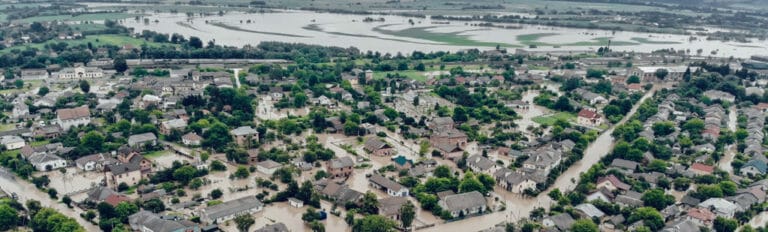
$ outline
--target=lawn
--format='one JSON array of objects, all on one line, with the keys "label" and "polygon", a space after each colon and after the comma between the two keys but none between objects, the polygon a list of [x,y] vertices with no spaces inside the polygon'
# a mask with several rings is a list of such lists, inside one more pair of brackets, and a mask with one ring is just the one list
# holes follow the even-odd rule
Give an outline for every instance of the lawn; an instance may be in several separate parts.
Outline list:
[{"label": "lawn", "polygon": [[576,115],[572,113],[566,112],[559,112],[554,114],[536,117],[532,119],[535,122],[542,125],[546,125],[549,126],[554,125],[555,122],[560,119],[563,120],[570,122],[574,122],[576,118]]},{"label": "lawn", "polygon": [[117,13],[96,13],[92,14],[83,14],[75,16],[69,15],[60,15],[40,16],[32,17],[28,18],[20,19],[20,21],[29,23],[32,22],[41,22],[58,20],[59,21],[87,21],[110,20],[115,20],[119,19],[132,18],[137,16],[141,16],[141,14]]},{"label": "lawn", "polygon": [[151,159],[163,156],[170,154],[170,152],[165,150],[158,150],[160,151],[155,151],[147,153],[143,155],[146,158]]},{"label": "lawn", "polygon": [[423,73],[423,72],[411,70],[406,70],[408,71],[402,71],[382,72],[374,72],[373,76],[375,80],[376,79],[381,79],[385,78],[387,74],[391,74],[393,75],[396,73],[400,75],[401,76],[405,76],[410,79],[423,82],[426,81],[426,77]]},{"label": "lawn", "polygon": [[9,124],[0,124],[0,131],[6,131],[15,129],[15,124],[11,123]]},{"label": "lawn", "polygon": [[384,28],[395,24],[388,24],[375,27],[372,30],[376,32],[388,35],[410,38],[425,40],[449,45],[460,46],[475,46],[494,47],[498,45],[506,47],[521,47],[517,45],[495,42],[486,42],[470,39],[468,35],[464,35],[461,33],[473,31],[469,30],[456,32],[437,32],[429,31],[429,29],[437,27],[438,26],[416,27],[399,30],[388,30]]},{"label": "lawn", "polygon": [[92,24],[79,24],[71,25],[69,26],[73,28],[73,30],[78,31],[84,32],[89,31],[98,31],[105,30],[108,28],[103,24],[94,23]]}]

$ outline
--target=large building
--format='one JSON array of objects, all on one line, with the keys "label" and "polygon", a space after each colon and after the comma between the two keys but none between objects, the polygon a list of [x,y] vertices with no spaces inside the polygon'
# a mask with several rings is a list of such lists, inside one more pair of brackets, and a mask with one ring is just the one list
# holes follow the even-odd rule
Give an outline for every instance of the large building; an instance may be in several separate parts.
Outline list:
[{"label": "large building", "polygon": [[95,67],[76,67],[74,68],[69,68],[63,69],[57,73],[58,79],[65,80],[71,80],[92,79],[101,78],[105,75],[102,69]]},{"label": "large building", "polygon": [[218,224],[232,219],[240,215],[251,214],[261,211],[263,208],[263,203],[253,196],[248,196],[223,203],[203,209],[201,216],[201,220],[207,224]]},{"label": "large building", "polygon": [[[681,80],[685,72],[688,68],[688,66],[669,66],[665,67],[661,66],[645,66],[643,67],[636,67],[630,70],[629,76],[637,76],[641,78],[641,80],[648,81],[654,81],[658,79],[656,75],[657,70],[663,69],[667,71],[667,75],[664,78],[664,80],[677,81]],[[692,72],[695,70],[691,70]]]},{"label": "large building", "polygon": [[83,106],[75,108],[61,109],[57,110],[57,124],[61,126],[61,129],[68,130],[72,127],[74,127],[89,124],[91,120],[90,116],[90,112],[87,106]]}]

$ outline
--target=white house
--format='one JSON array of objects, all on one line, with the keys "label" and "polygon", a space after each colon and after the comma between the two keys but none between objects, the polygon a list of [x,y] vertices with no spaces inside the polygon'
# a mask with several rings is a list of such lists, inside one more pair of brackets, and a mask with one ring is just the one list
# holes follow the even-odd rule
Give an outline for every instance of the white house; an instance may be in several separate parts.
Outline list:
[{"label": "white house", "polygon": [[90,116],[90,112],[87,106],[80,106],[82,107],[62,109],[57,110],[57,124],[60,125],[63,130],[68,130],[72,127],[74,127],[89,124],[91,120]]},{"label": "white house", "polygon": [[17,136],[3,136],[1,137],[0,138],[0,145],[4,146],[6,150],[14,150],[19,149],[25,146],[25,142],[21,137]]},{"label": "white house", "polygon": [[393,196],[407,197],[409,194],[409,189],[402,185],[383,176],[378,174],[373,174],[369,179],[372,187],[385,191],[388,195]]},{"label": "white house", "polygon": [[21,102],[20,103],[14,104],[14,107],[12,113],[12,118],[18,119],[26,116],[29,115],[29,108],[25,103]]},{"label": "white house", "polygon": [[288,198],[289,204],[294,207],[299,208],[303,207],[304,203],[303,201],[292,197],[290,198]]},{"label": "white house", "polygon": [[58,72],[57,77],[63,80],[73,80],[90,79],[101,78],[104,76],[104,72],[100,68],[94,67],[77,67],[73,68],[65,68]]},{"label": "white house", "polygon": [[260,211],[263,209],[263,205],[254,195],[241,198],[226,202],[213,206],[208,207],[202,210],[201,216],[201,220],[207,224],[218,224],[235,218],[240,215],[252,214]]},{"label": "white house", "polygon": [[257,163],[256,168],[258,171],[271,176],[276,171],[282,167],[282,165],[281,164],[271,160],[267,160]]},{"label": "white house", "polygon": [[46,153],[40,154],[29,156],[28,161],[39,171],[44,171],[53,170],[66,167],[67,165],[67,161],[60,157],[56,155]]}]

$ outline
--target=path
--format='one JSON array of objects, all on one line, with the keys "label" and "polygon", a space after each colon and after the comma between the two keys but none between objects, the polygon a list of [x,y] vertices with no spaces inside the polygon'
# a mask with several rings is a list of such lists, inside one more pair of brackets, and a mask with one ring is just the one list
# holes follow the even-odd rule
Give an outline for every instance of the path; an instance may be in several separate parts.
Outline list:
[{"label": "path", "polygon": [[[733,169],[731,164],[737,151],[737,146],[733,145],[728,145],[725,149],[724,156],[719,160],[718,165],[719,168],[729,173],[729,174],[733,174]],[[738,116],[736,106],[734,105],[729,108],[729,118],[727,126],[731,132],[735,132],[737,129],[737,120]]]},{"label": "path", "polygon": [[[79,216],[83,211],[77,207],[73,208],[69,208],[64,204],[52,199],[45,193],[39,190],[32,184],[23,180],[19,180],[18,178],[12,178],[13,174],[8,173],[9,174],[0,174],[0,186],[6,191],[10,193],[17,193],[19,202],[24,203],[28,200],[36,200],[40,202],[42,206],[52,208],[65,215],[66,216],[73,218],[87,231],[102,231],[97,227]],[[0,173],[7,173],[5,168],[0,168]]]},{"label": "path", "polygon": [[500,223],[507,221],[516,221],[528,217],[533,209],[539,207],[548,207],[556,203],[545,194],[556,187],[564,192],[574,189],[578,181],[580,174],[586,171],[612,150],[614,145],[614,139],[611,134],[617,126],[623,124],[636,113],[640,105],[647,99],[653,96],[653,95],[659,87],[655,87],[649,91],[636,103],[628,114],[619,122],[610,128],[606,130],[593,142],[588,147],[585,151],[583,159],[575,163],[559,176],[553,185],[546,191],[536,197],[526,197],[519,194],[513,194],[498,188],[494,192],[506,201],[507,211],[499,211],[477,217],[474,217],[445,224],[439,224],[436,226],[422,231],[441,231],[448,227],[453,231],[476,231],[491,228]]}]

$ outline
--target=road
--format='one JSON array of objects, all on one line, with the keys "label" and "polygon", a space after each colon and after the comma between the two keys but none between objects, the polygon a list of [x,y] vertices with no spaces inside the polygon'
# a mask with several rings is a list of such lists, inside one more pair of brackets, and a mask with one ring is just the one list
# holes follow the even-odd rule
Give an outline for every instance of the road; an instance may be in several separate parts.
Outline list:
[{"label": "road", "polygon": [[581,173],[585,172],[613,149],[614,145],[614,139],[611,134],[617,126],[623,124],[636,113],[640,105],[647,99],[653,96],[653,95],[659,87],[655,87],[646,93],[633,107],[624,119],[608,129],[602,132],[598,138],[588,146],[584,153],[584,157],[579,161],[575,163],[562,174],[548,190],[536,197],[525,197],[518,194],[512,194],[504,190],[498,188],[494,191],[499,197],[504,199],[507,207],[507,211],[499,211],[480,216],[443,224],[440,224],[422,231],[442,231],[449,227],[451,231],[476,231],[491,228],[500,223],[505,221],[514,222],[528,217],[533,209],[540,207],[547,208],[556,203],[545,194],[556,187],[564,192],[575,188]]},{"label": "road", "polygon": [[[36,200],[40,202],[42,206],[55,209],[65,215],[73,218],[87,231],[102,231],[97,227],[79,216],[83,211],[78,208],[69,208],[64,204],[52,199],[45,193],[39,190],[32,184],[23,180],[19,180],[18,178],[12,178],[12,174],[0,174],[0,186],[6,191],[10,193],[17,193],[19,198],[18,200],[23,203],[29,200]],[[0,173],[7,173],[6,169],[0,167]]]},{"label": "road", "polygon": [[[734,145],[730,145],[725,148],[724,156],[719,160],[718,165],[719,168],[729,173],[729,174],[733,174],[733,169],[731,164],[737,151],[737,147]],[[729,118],[727,126],[731,132],[735,132],[737,129],[737,121],[738,115],[736,105],[729,107]]]}]

